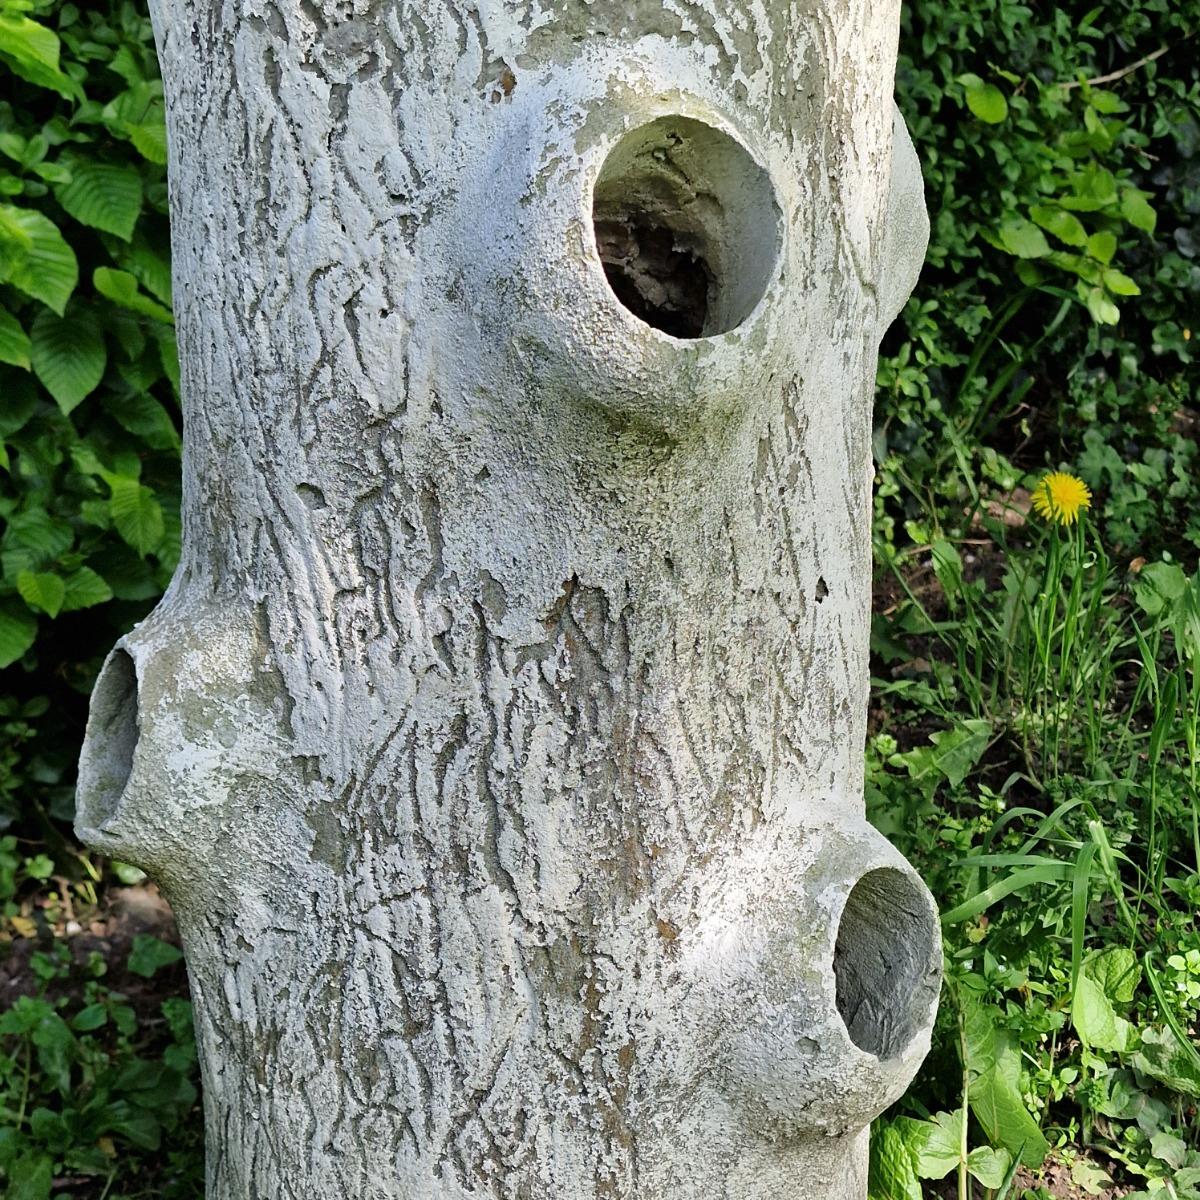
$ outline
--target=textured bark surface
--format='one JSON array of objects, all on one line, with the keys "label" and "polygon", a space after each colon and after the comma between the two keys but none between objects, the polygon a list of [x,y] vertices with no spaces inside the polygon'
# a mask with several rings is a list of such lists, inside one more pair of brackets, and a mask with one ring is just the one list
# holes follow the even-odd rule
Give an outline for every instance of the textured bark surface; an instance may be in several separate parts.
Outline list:
[{"label": "textured bark surface", "polygon": [[847,1200],[865,1191],[865,1124],[901,1093],[927,1049],[941,954],[931,900],[905,863],[863,820],[861,764],[867,693],[871,399],[878,339],[912,286],[925,244],[919,174],[890,100],[899,5],[877,0],[157,0],[155,15],[169,108],[176,303],[185,392],[185,555],[167,598],[116,650],[98,684],[81,772],[79,834],[158,877],[180,918],[194,990],[209,1128],[209,1200],[583,1200]]}]

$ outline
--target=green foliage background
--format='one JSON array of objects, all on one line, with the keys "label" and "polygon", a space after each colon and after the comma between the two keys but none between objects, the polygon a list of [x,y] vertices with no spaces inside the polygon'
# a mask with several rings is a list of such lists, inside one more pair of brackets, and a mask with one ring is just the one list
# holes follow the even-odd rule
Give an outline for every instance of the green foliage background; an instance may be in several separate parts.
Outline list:
[{"label": "green foliage background", "polygon": [[[1195,665],[1131,694],[1116,669],[1074,751],[1029,731],[1030,698],[985,669],[1001,612],[1035,602],[1023,583],[1060,553],[1054,600],[1095,594],[1086,630],[1096,663],[1141,657],[1146,674],[1183,653],[1169,605],[1183,603],[1200,543],[1196,330],[1200,304],[1200,0],[1017,3],[1010,0],[912,0],[904,10],[897,94],[923,162],[934,233],[921,286],[883,345],[876,424],[876,552],[882,593],[901,580],[908,592],[876,620],[877,713],[868,762],[872,813],[925,872],[946,911],[950,989],[929,1072],[876,1135],[875,1196],[919,1200],[923,1180],[958,1169],[960,1196],[978,1180],[998,1195],[1036,1181],[1013,1175],[1019,1158],[1032,1170],[1052,1148],[1086,1182],[1102,1167],[1154,1192],[1196,1195],[1195,1115],[1200,1069],[1180,1048],[1200,999],[1200,944],[1188,930],[1200,889],[1192,848],[1182,699],[1194,685]],[[91,683],[111,643],[155,602],[178,559],[179,447],[178,373],[171,317],[162,93],[145,8],[129,1],[0,0],[0,802],[0,915],[12,919],[46,896],[92,901],[111,870],[78,849],[69,832],[74,771]],[[0,1167],[16,1200],[45,1200],[60,1170],[94,1178],[110,1197],[199,1195],[193,1053],[183,1000],[142,1026],[95,962],[82,969],[42,932],[35,966],[41,993],[0,1020]],[[1067,546],[1009,531],[994,509],[1051,466],[1075,471],[1094,489],[1096,504],[1076,561]],[[1118,745],[1133,763],[1162,760],[1152,806],[1111,767]],[[931,614],[913,598],[920,571],[935,577],[942,611]],[[1182,964],[1142,977],[1141,957],[1159,943]],[[1054,651],[1056,679],[1079,673],[1079,639]],[[1033,854],[1047,860],[955,866],[955,855]],[[1122,895],[1149,880],[1177,900],[1155,907]],[[178,1149],[169,1162],[159,1149],[164,1131]],[[1028,661],[1051,669],[1040,641]],[[1125,568],[1150,559],[1140,584]]]}]

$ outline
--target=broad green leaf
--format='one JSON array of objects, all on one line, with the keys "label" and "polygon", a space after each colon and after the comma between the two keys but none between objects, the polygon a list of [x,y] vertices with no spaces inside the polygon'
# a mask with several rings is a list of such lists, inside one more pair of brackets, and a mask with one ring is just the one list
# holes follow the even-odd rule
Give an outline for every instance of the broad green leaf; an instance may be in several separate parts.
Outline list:
[{"label": "broad green leaf", "polygon": [[71,1092],[71,1067],[76,1051],[76,1040],[64,1020],[56,1012],[43,1016],[30,1036],[37,1051],[38,1064],[50,1081],[64,1097]]},{"label": "broad green leaf", "polygon": [[30,341],[17,318],[5,309],[0,308],[0,363],[5,363],[26,369],[30,368]]},{"label": "broad green leaf", "polygon": [[1093,258],[1106,265],[1110,263],[1116,251],[1118,243],[1115,235],[1111,231],[1103,230],[1092,234],[1088,239],[1087,246],[1087,252]]},{"label": "broad green leaf", "polygon": [[84,1008],[72,1018],[71,1023],[74,1030],[78,1032],[90,1032],[101,1027],[107,1022],[108,1016],[105,1005],[98,1003],[89,1005]]},{"label": "broad green leaf", "polygon": [[994,1145],[1002,1146],[1029,1166],[1039,1165],[1050,1148],[1036,1122],[1025,1108],[1020,1095],[1020,1055],[1010,1036],[1000,1023],[1002,1016],[993,1006],[983,1004],[963,993],[963,1027],[968,1073],[968,1101],[972,1111]]},{"label": "broad green leaf", "polygon": [[157,249],[140,235],[121,253],[121,266],[131,272],[148,292],[163,304],[170,307],[172,300],[172,276],[168,254],[165,247]]},{"label": "broad green leaf", "polygon": [[68,612],[92,607],[112,599],[113,593],[107,582],[96,572],[84,565],[65,578],[65,591],[61,611]]},{"label": "broad green leaf", "polygon": [[110,483],[111,493],[110,508],[115,526],[122,537],[133,549],[143,556],[156,550],[163,539],[165,524],[161,507],[151,491],[136,480],[124,478],[114,478]]},{"label": "broad green leaf", "polygon": [[1102,987],[1085,973],[1081,973],[1072,998],[1071,1013],[1072,1024],[1084,1044],[1096,1049],[1122,1052],[1127,1048],[1130,1030],[1128,1022],[1118,1016]]},{"label": "broad green leaf", "polygon": [[61,315],[78,281],[78,264],[74,253],[54,223],[40,213],[0,203],[0,282],[7,282],[22,292],[39,300]]},{"label": "broad green leaf", "polygon": [[1132,1002],[1143,972],[1133,951],[1125,947],[1112,947],[1088,959],[1084,966],[1084,972],[1100,986],[1107,997],[1115,1003],[1128,1004]]},{"label": "broad green leaf", "polygon": [[102,267],[93,272],[93,284],[97,292],[124,308],[167,324],[174,324],[171,310],[140,292],[137,280],[133,274],[125,271]]},{"label": "broad green leaf", "polygon": [[1148,616],[1155,616],[1168,609],[1186,593],[1188,585],[1188,576],[1177,563],[1162,561],[1148,564],[1141,569],[1133,584],[1134,597],[1139,606]]},{"label": "broad green leaf", "polygon": [[56,617],[61,610],[65,596],[65,584],[62,578],[53,573],[24,570],[18,574],[16,582],[18,592],[27,605],[52,617]]},{"label": "broad green leaf", "polygon": [[166,164],[168,159],[168,149],[167,134],[165,122],[159,122],[155,124],[139,124],[125,123],[124,130],[137,150],[150,162],[161,165]]},{"label": "broad green leaf", "polygon": [[103,109],[103,119],[115,133],[129,138],[135,147],[148,161],[164,165],[167,160],[167,140],[162,85],[159,80],[134,84]]},{"label": "broad green leaf", "polygon": [[151,977],[160,969],[178,962],[182,957],[180,950],[176,947],[155,937],[139,934],[134,937],[127,965],[130,971],[145,978]]},{"label": "broad green leaf", "polygon": [[25,605],[11,599],[0,600],[0,668],[7,667],[21,658],[35,642],[37,631],[37,621],[29,612]]},{"label": "broad green leaf", "polygon": [[52,1191],[53,1179],[53,1159],[39,1151],[28,1151],[13,1163],[9,1173],[10,1183],[5,1195],[7,1200],[49,1200]]},{"label": "broad green leaf", "polygon": [[998,124],[1004,121],[1008,114],[1008,105],[1004,94],[994,85],[983,81],[978,75],[966,74],[959,77],[959,81],[965,87],[967,107],[976,117],[988,124]]},{"label": "broad green leaf", "polygon": [[140,391],[130,395],[109,394],[105,399],[105,406],[122,426],[141,439],[152,448],[178,450],[181,444],[180,436],[169,414],[162,404],[146,392]]},{"label": "broad green leaf", "polygon": [[1103,276],[1103,283],[1111,293],[1123,296],[1135,296],[1141,294],[1141,289],[1137,283],[1121,272],[1111,268],[1105,270]]},{"label": "broad green leaf", "polygon": [[1134,188],[1128,188],[1122,192],[1120,205],[1122,214],[1128,222],[1137,228],[1146,232],[1153,232],[1157,222],[1157,216],[1147,199],[1147,194]]},{"label": "broad green leaf", "polygon": [[1147,1028],[1141,1031],[1141,1048],[1130,1061],[1136,1071],[1166,1085],[1170,1090],[1200,1100],[1200,1070],[1194,1058],[1185,1051],[1174,1034],[1168,1029]]},{"label": "broad green leaf", "polygon": [[919,1122],[928,1132],[917,1148],[916,1169],[921,1178],[940,1180],[959,1166],[962,1146],[964,1111],[960,1108],[949,1112],[937,1112],[930,1121]]},{"label": "broad green leaf", "polygon": [[1049,1150],[1049,1145],[1036,1122],[1025,1107],[1017,1087],[998,1067],[970,1080],[968,1095],[971,1110],[991,1141],[1002,1146],[1028,1166],[1035,1167],[1041,1164]]},{"label": "broad green leaf", "polygon": [[71,163],[72,178],[70,183],[56,188],[56,197],[65,210],[83,224],[115,235],[127,241],[131,238],[142,206],[142,183],[138,173],[133,167],[88,160],[77,160]]},{"label": "broad green leaf", "polygon": [[873,1132],[871,1136],[868,1194],[869,1200],[922,1200],[922,1192],[916,1173],[912,1155],[899,1130],[892,1124],[880,1124]]},{"label": "broad green leaf", "polygon": [[1001,1186],[1013,1162],[1013,1156],[1006,1148],[978,1147],[970,1151],[967,1158],[967,1168],[971,1175],[987,1188],[995,1190]]},{"label": "broad green leaf", "polygon": [[89,316],[76,312],[65,319],[43,311],[35,320],[31,332],[33,372],[55,399],[64,414],[68,414],[99,385],[104,373],[107,357],[103,338],[95,322]]},{"label": "broad green leaf", "polygon": [[42,508],[33,508],[9,518],[2,542],[3,565],[5,574],[13,578],[20,569],[40,567],[48,560],[54,560],[73,545],[74,537],[70,524],[53,517]]},{"label": "broad green leaf", "polygon": [[1027,259],[1043,257],[1050,252],[1050,247],[1042,231],[1032,223],[1022,218],[1012,218],[1002,224],[999,231],[999,238],[1006,249],[1017,257]]},{"label": "broad green leaf", "polygon": [[54,31],[22,15],[9,11],[0,13],[0,56],[18,76],[36,85],[53,90],[67,98],[83,98],[79,85],[61,71],[59,64],[60,42]]},{"label": "broad green leaf", "polygon": [[1037,205],[1030,208],[1030,215],[1035,223],[1067,245],[1081,247],[1087,244],[1088,236],[1083,225],[1075,215],[1061,208],[1045,205]]}]

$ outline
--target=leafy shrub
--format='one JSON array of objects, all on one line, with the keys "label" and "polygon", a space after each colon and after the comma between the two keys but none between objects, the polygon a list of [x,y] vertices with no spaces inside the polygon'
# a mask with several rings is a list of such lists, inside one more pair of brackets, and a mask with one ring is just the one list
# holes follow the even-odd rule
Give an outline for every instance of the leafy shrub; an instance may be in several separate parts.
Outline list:
[{"label": "leafy shrub", "polygon": [[149,20],[141,6],[117,2],[84,8],[51,0],[5,0],[0,7],[0,56],[12,85],[0,111],[0,500],[0,667],[6,667],[0,713],[13,735],[0,785],[0,829],[17,819],[70,818],[72,765],[82,734],[84,700],[103,652],[163,589],[178,555],[179,434],[167,232],[163,102]]}]

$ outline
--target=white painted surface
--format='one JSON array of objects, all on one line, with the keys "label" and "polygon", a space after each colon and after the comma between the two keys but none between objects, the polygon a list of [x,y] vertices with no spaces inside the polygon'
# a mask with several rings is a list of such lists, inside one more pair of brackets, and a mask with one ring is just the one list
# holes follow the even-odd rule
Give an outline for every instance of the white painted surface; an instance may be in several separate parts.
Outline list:
[{"label": "white painted surface", "polygon": [[[929,898],[861,815],[869,604],[870,410],[877,341],[920,267],[920,187],[890,202],[897,5],[869,0],[464,3],[453,0],[159,0],[156,15],[170,117],[175,284],[186,407],[184,559],[170,592],[100,680],[81,773],[79,835],[160,878],[180,918],[195,995],[209,1127],[209,1200],[475,1200],[849,1200],[865,1191],[865,1123],[902,1091],[927,1048],[940,954]],[[615,300],[592,231],[593,186],[609,151],[632,129],[674,113],[724,131],[767,171],[780,217],[778,268],[756,308],[732,332],[680,342],[642,323]],[[894,934],[843,949],[839,978],[885,980],[847,999],[907,1038],[885,1062],[855,1045],[839,1012],[833,959],[841,909],[858,879],[888,867],[903,903],[878,906]],[[121,673],[138,675],[136,711]]]}]

